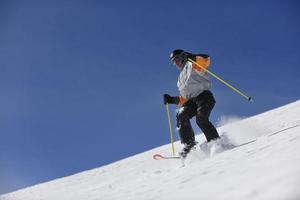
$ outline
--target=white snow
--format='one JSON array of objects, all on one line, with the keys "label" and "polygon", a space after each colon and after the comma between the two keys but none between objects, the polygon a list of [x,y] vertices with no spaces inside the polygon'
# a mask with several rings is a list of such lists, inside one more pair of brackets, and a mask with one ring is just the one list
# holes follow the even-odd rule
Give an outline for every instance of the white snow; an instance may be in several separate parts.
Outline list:
[{"label": "white snow", "polygon": [[[186,160],[183,168],[180,160],[153,160],[152,157],[156,152],[165,155],[171,155],[171,145],[166,145],[102,167],[27,188],[0,196],[0,200],[131,200],[135,199],[140,200],[160,199],[165,200],[200,199],[245,200],[249,199],[262,200],[300,200],[300,100],[287,105],[253,117],[245,119],[222,126],[217,130],[226,138],[237,147],[233,148],[222,147],[218,149],[218,144],[212,144],[211,147],[206,147],[206,153],[199,148],[191,153]],[[205,140],[202,134],[196,137],[200,143]],[[182,146],[176,141],[176,151]]]}]

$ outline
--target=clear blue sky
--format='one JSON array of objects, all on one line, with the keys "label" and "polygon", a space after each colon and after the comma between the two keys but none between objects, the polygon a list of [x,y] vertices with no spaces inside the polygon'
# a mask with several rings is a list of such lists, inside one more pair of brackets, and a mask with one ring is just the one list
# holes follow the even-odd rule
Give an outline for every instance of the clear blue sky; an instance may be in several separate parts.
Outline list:
[{"label": "clear blue sky", "polygon": [[[162,95],[166,93],[177,95],[176,83],[179,71],[169,62],[169,53],[177,47],[193,52],[210,54],[212,59],[211,70],[253,97],[255,102],[251,104],[213,78],[213,92],[217,101],[211,119],[215,124],[220,116],[229,115],[248,117],[291,102],[299,99],[300,71],[300,1],[195,1],[32,1],[1,0],[0,5],[0,193],[12,191],[20,188],[107,164],[169,142],[168,127],[165,108],[162,102]],[[176,106],[172,106],[173,121]]]}]

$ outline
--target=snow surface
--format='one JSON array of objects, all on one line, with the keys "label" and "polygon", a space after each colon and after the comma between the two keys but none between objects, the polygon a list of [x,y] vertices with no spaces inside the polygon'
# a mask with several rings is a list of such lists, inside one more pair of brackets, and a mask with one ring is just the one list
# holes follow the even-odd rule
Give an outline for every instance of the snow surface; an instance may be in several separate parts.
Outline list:
[{"label": "snow surface", "polygon": [[[185,199],[190,200],[199,199],[245,200],[249,199],[262,200],[300,200],[300,101],[298,101],[256,116],[225,125],[217,129],[223,136],[224,142],[216,142],[199,147],[191,153],[186,160],[183,168],[181,160],[153,160],[152,156],[157,153],[165,155],[171,155],[171,145],[166,145],[105,166],[27,188],[0,196],[0,200],[131,200],[136,199],[141,200],[145,199],[180,200]],[[196,137],[200,143],[205,140],[202,134]],[[176,150],[180,150],[182,144],[176,143]],[[234,148],[227,145],[234,144]]]}]

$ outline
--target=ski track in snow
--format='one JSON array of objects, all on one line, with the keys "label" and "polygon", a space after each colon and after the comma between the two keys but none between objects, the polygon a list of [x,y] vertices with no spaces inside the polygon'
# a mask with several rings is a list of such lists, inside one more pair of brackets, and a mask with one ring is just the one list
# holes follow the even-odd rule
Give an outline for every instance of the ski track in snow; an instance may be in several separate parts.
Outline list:
[{"label": "ski track in snow", "polygon": [[[153,160],[152,157],[156,152],[165,155],[171,155],[170,145],[166,145],[105,166],[41,184],[0,196],[0,200],[120,200],[133,200],[170,199],[174,200],[185,199],[206,199],[239,200],[244,199],[267,200],[300,200],[300,186],[300,100],[291,104],[236,122],[222,126],[217,130],[235,146],[234,148],[220,148],[213,152],[214,146],[206,149],[208,153],[201,151],[199,146],[186,158],[184,168],[180,160]],[[201,144],[204,140],[203,135],[198,135],[197,139]],[[177,141],[175,145],[177,151],[182,147]]]}]

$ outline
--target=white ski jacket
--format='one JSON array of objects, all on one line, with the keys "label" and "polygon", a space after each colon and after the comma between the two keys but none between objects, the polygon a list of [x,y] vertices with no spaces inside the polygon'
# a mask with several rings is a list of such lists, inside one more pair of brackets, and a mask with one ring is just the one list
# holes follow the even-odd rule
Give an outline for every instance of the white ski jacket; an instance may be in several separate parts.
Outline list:
[{"label": "white ski jacket", "polygon": [[[192,98],[197,96],[201,93],[206,90],[209,90],[211,87],[211,82],[208,74],[201,68],[195,64],[194,64],[189,61],[188,60],[180,73],[177,84],[179,90],[180,96],[180,104],[182,104],[186,101]],[[209,66],[210,62],[210,58],[205,58],[198,56],[196,58],[196,62],[200,65],[206,68]]]}]

